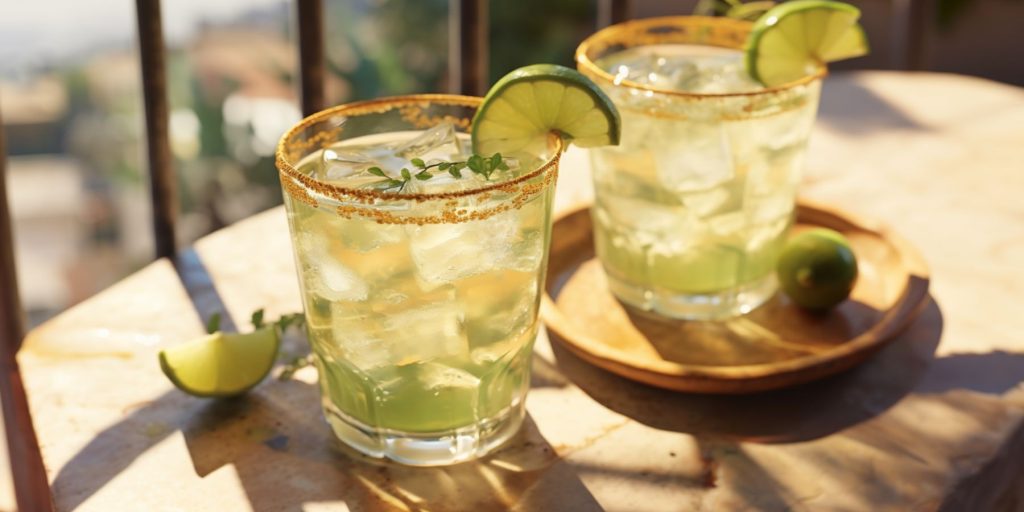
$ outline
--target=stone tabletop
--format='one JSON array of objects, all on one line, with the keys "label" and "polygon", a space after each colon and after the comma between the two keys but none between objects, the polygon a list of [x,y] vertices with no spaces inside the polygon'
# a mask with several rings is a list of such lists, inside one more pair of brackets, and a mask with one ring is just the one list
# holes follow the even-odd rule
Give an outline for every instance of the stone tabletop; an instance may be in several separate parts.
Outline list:
[{"label": "stone tabletop", "polygon": [[[335,443],[319,411],[314,369],[304,369],[289,381],[270,379],[244,398],[224,401],[194,399],[174,390],[158,369],[157,350],[202,334],[204,316],[219,310],[243,329],[251,311],[265,306],[271,316],[301,309],[283,210],[270,210],[200,240],[177,264],[161,259],[30,333],[19,359],[58,510],[254,511],[515,510],[564,511],[812,510],[816,511],[1021,510],[1024,502],[1024,266],[1024,89],[957,75],[858,71],[827,78],[802,193],[807,197],[886,222],[921,250],[932,268],[932,301],[904,334],[858,369],[801,387],[755,395],[727,397],[673,393],[636,384],[590,366],[541,336],[536,347],[526,425],[510,444],[486,460],[444,468],[415,469],[366,459]],[[586,201],[590,195],[586,155],[571,150],[564,159],[558,189],[559,211]],[[301,340],[291,339],[286,350],[298,350]]]}]

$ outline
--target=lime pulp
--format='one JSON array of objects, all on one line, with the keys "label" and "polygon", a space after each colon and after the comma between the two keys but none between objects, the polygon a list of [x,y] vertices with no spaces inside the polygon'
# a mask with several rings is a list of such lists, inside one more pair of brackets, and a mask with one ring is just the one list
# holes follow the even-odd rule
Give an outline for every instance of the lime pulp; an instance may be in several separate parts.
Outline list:
[{"label": "lime pulp", "polygon": [[867,39],[862,28],[857,22],[861,12],[854,6],[840,2],[825,0],[794,0],[777,5],[762,15],[755,23],[748,38],[746,46],[745,67],[751,77],[769,87],[781,85],[821,71],[826,63],[861,56],[868,53]]},{"label": "lime pulp", "polygon": [[276,328],[269,327],[245,334],[216,332],[161,351],[159,357],[161,369],[176,387],[189,394],[201,397],[228,397],[243,393],[261,382],[271,370],[276,359],[280,340]]}]

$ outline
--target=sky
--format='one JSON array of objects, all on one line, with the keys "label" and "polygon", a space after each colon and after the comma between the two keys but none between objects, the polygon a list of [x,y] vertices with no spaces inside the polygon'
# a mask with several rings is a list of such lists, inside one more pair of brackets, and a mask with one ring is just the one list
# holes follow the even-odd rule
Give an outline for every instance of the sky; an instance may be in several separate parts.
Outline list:
[{"label": "sky", "polygon": [[[67,60],[97,47],[126,46],[134,44],[135,32],[135,0],[5,0],[0,2],[0,76],[13,74],[29,66],[36,66],[47,62]],[[286,0],[164,0],[162,4],[165,36],[169,45],[187,39],[202,21],[220,21],[233,18],[244,12],[282,5]]]}]

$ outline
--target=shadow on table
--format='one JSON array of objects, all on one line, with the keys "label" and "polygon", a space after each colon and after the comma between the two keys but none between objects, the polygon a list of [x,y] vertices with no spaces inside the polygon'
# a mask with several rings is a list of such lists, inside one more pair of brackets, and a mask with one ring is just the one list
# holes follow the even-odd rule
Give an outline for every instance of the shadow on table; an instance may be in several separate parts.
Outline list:
[{"label": "shadow on table", "polygon": [[[826,79],[824,83],[817,122],[828,126],[833,129],[858,134],[887,129],[910,130],[927,130],[928,128],[898,109],[893,105],[863,85],[853,80]],[[842,77],[841,72],[836,78]],[[833,118],[839,121],[832,122]]]},{"label": "shadow on table", "polygon": [[336,440],[321,416],[317,386],[300,381],[272,382],[259,394],[243,400],[210,403],[184,419],[182,429],[197,475],[204,477],[226,465],[232,465],[252,507],[257,511],[301,511],[306,503],[343,503],[351,510],[504,510],[516,504],[528,504],[527,509],[548,510],[565,507],[569,510],[591,511],[601,509],[572,467],[562,462],[541,434],[528,416],[522,428],[504,448],[482,460],[438,468],[412,468],[364,456]]},{"label": "shadow on table", "polygon": [[223,301],[208,270],[196,250],[192,248],[188,248],[179,252],[178,256],[172,263],[185,291],[188,295],[199,318],[205,323],[212,314],[221,314],[220,328],[225,331],[238,331],[238,328]]},{"label": "shadow on table", "polygon": [[943,317],[935,302],[930,300],[925,309],[900,336],[861,366],[837,375],[792,388],[746,395],[716,395],[680,393],[646,386],[590,366],[555,342],[552,346],[561,371],[591,397],[611,409],[655,428],[683,432],[708,440],[774,443],[810,440],[831,434],[876,416],[895,404],[915,387],[931,363],[942,333]]},{"label": "shadow on table", "polygon": [[[63,466],[52,483],[60,509],[74,510],[127,469],[137,458],[178,431],[182,433],[197,477],[219,479],[215,473],[234,470],[253,509],[257,511],[303,511],[305,503],[344,503],[350,510],[383,511],[397,508],[441,510],[503,510],[517,504],[533,510],[602,510],[577,475],[575,468],[561,461],[528,416],[521,431],[501,450],[482,460],[441,468],[413,468],[376,460],[355,452],[336,441],[319,412],[319,393],[315,385],[294,380],[266,382],[248,395],[235,399],[210,401],[190,398],[174,390],[132,411],[125,419],[101,432]],[[159,473],[147,475],[156,486],[162,477]],[[211,484],[208,493],[222,491],[219,484]],[[166,481],[182,480],[167,476]]]},{"label": "shadow on table", "polygon": [[875,327],[881,320],[883,313],[871,306],[855,300],[848,300],[826,314],[810,313],[790,303],[789,299],[781,294],[777,294],[750,314],[723,321],[687,321],[667,319],[620,302],[628,318],[628,325],[639,334],[643,344],[649,344],[661,360],[684,365],[713,366],[730,366],[772,364],[828,350],[857,338]]},{"label": "shadow on table", "polygon": [[922,393],[941,393],[954,390],[968,390],[987,394],[1000,395],[1020,385],[1024,380],[1024,353],[1016,353],[1001,351],[994,351],[986,353],[959,353],[947,355],[935,360],[920,385],[915,391]]},{"label": "shadow on table", "polygon": [[[342,502],[351,510],[393,510],[397,508],[444,510],[502,510],[517,504],[527,509],[546,510],[560,509],[586,511],[601,509],[572,466],[562,462],[528,416],[522,429],[505,447],[483,460],[440,468],[414,468],[383,462],[358,454],[337,441],[321,416],[319,392],[309,367],[303,380],[296,379],[281,381],[272,377],[241,398],[216,400],[195,399],[175,389],[125,412],[125,418],[96,435],[60,469],[52,483],[59,508],[74,510],[129,468],[136,459],[181,431],[197,477],[219,480],[227,465],[236,473],[249,502],[255,511],[303,511],[305,503]],[[204,264],[194,251],[185,251],[174,265],[199,316],[204,319],[216,311],[222,314],[222,326],[233,329],[237,323],[231,318]],[[538,357],[533,358],[533,387],[563,387],[569,383],[551,364]],[[309,351],[300,336],[287,336],[282,352]],[[152,474],[146,476],[156,486],[163,475]],[[209,493],[219,492],[218,484],[207,484]]]}]

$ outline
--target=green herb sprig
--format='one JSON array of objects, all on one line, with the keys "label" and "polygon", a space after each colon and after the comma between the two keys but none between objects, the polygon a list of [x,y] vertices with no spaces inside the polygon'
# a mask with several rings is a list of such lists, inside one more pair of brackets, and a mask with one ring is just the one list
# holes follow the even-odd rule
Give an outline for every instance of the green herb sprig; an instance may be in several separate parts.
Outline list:
[{"label": "green herb sprig", "polygon": [[411,160],[414,170],[403,167],[400,171],[400,179],[391,177],[384,172],[380,167],[371,167],[367,170],[370,174],[384,178],[379,184],[383,190],[397,189],[399,193],[414,179],[421,181],[431,180],[437,172],[445,172],[457,179],[463,179],[462,171],[467,169],[489,181],[493,173],[498,170],[505,171],[510,169],[507,161],[499,152],[488,157],[475,154],[463,161],[441,161],[428,164],[420,158],[415,158]]},{"label": "green herb sprig", "polygon": [[[291,356],[282,367],[282,372],[277,376],[278,380],[283,381],[290,380],[298,370],[312,364],[312,354],[299,355]],[[292,326],[299,327],[303,327],[305,319],[302,312],[281,315],[277,321],[271,323],[278,331],[282,336],[286,330]],[[264,311],[262,308],[252,313],[251,322],[255,329],[260,329],[268,325],[264,318]]]},{"label": "green herb sprig", "polygon": [[[302,312],[286,314],[279,317],[278,320],[269,324],[278,329],[279,333],[283,334],[290,326],[301,327],[304,323],[304,316]],[[251,322],[255,330],[257,330],[267,326],[264,316],[264,311],[262,308],[253,312],[251,316]]]}]

